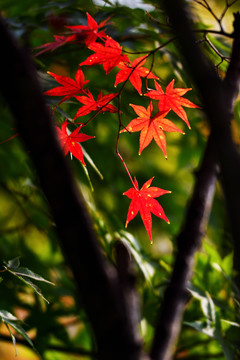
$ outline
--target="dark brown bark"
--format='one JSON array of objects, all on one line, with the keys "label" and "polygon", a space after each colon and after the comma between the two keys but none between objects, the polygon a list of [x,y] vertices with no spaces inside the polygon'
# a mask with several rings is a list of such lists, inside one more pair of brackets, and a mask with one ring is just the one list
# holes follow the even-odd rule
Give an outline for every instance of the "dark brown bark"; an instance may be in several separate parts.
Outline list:
[{"label": "dark brown bark", "polygon": [[128,313],[128,305],[124,296],[123,289],[115,268],[109,266],[104,259],[94,232],[92,223],[82,197],[75,185],[70,169],[63,155],[56,137],[55,131],[43,98],[35,69],[26,52],[19,48],[8,31],[2,19],[0,19],[1,56],[0,61],[2,72],[0,84],[0,90],[5,98],[15,118],[18,131],[29,154],[38,176],[54,219],[62,250],[72,271],[76,286],[95,334],[100,359],[108,360],[117,359],[140,360],[141,344],[136,327]]},{"label": "dark brown bark", "polygon": [[191,280],[193,268],[194,255],[200,246],[204,235],[214,195],[218,169],[216,158],[216,154],[214,150],[214,144],[212,136],[210,135],[205,151],[200,169],[196,175],[196,180],[193,192],[185,218],[183,227],[177,238],[178,247],[174,264],[172,276],[169,284],[166,289],[157,324],[155,330],[155,334],[151,354],[151,358],[155,360],[167,360],[172,357],[173,347],[180,331],[181,323],[184,310],[188,296],[187,291],[188,282]]},{"label": "dark brown bark", "polygon": [[234,265],[238,275],[235,279],[240,286],[240,229],[239,225],[240,205],[240,158],[238,150],[233,140],[231,132],[231,122],[233,115],[233,105],[239,90],[240,76],[240,18],[239,14],[235,14],[234,29],[234,41],[230,65],[224,82],[219,78],[213,66],[203,54],[199,45],[194,36],[188,10],[183,0],[163,0],[162,3],[165,8],[177,37],[180,50],[187,68],[198,91],[201,99],[204,111],[211,127],[218,159],[221,167],[222,182],[231,228],[234,247]]},{"label": "dark brown bark", "polygon": [[[239,192],[235,193],[234,187],[230,189],[227,187],[236,186],[235,180],[231,182],[231,178],[228,171],[237,176],[238,182],[240,181],[240,160],[230,132],[230,125],[233,114],[233,106],[239,90],[240,74],[240,37],[239,14],[235,14],[235,26],[233,50],[230,64],[224,82],[219,79],[213,67],[204,56],[195,40],[186,9],[183,1],[163,1],[175,31],[178,36],[183,55],[200,93],[206,114],[212,127],[212,132],[207,145],[201,168],[197,175],[197,178],[183,228],[177,238],[178,248],[172,276],[170,283],[166,290],[157,325],[151,354],[151,358],[155,360],[166,360],[171,359],[174,345],[179,333],[187,294],[187,283],[191,279],[194,253],[200,245],[206,224],[214,193],[217,176],[218,161],[221,160],[221,165],[224,169],[224,188],[227,199],[229,214],[237,212],[231,222],[233,230],[235,269],[240,270],[239,261],[240,250],[239,231],[237,223],[239,216],[238,200],[232,198],[234,193],[239,196]],[[228,156],[233,156],[235,160],[235,169],[232,159],[227,163]],[[226,148],[221,146],[227,146],[227,156],[224,152]]]}]

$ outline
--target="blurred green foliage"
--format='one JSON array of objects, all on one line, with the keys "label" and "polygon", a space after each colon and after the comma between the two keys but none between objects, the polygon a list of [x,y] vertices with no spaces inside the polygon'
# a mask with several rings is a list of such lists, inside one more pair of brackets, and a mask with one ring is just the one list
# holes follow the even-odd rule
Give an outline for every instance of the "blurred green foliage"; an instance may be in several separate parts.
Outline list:
[{"label": "blurred green foliage", "polygon": [[[153,216],[153,245],[151,246],[140,217],[136,217],[128,226],[127,232],[124,226],[130,200],[121,195],[132,185],[116,152],[116,143],[118,131],[118,118],[116,114],[99,114],[87,127],[87,134],[96,136],[95,140],[87,142],[83,147],[103,176],[103,180],[86,159],[88,177],[79,162],[68,155],[77,183],[83,193],[92,215],[101,246],[108,260],[114,264],[114,243],[119,239],[125,243],[132,255],[138,278],[138,290],[141,301],[141,314],[140,329],[146,351],[150,348],[157,311],[172,269],[175,250],[175,238],[184,219],[185,210],[194,184],[194,172],[199,164],[209,131],[203,112],[195,109],[187,109],[192,128],[191,132],[177,116],[170,114],[177,125],[186,132],[185,136],[178,134],[166,133],[168,161],[154,142],[138,157],[139,133],[120,135],[119,149],[133,176],[137,177],[140,186],[154,175],[153,185],[173,191],[171,195],[159,199],[170,221],[170,225]],[[40,289],[51,304],[47,304],[23,283],[6,271],[2,273],[0,307],[24,321],[23,326],[40,354],[47,360],[93,358],[96,348],[90,327],[81,304],[76,299],[72,279],[59,248],[54,225],[36,175],[28,156],[28,149],[24,149],[19,137],[3,142],[16,133],[12,116],[1,98],[0,135],[0,201],[1,205],[0,222],[2,271],[4,262],[19,256],[23,265],[56,285],[42,284]],[[238,293],[233,281],[232,264],[232,250],[228,221],[220,187],[217,186],[211,217],[202,247],[196,255],[193,281],[189,286],[190,294],[184,317],[184,324],[175,354],[175,358],[193,359],[204,358],[234,359],[233,348],[239,347],[240,326]],[[86,24],[86,12],[90,13],[98,23],[110,16],[110,24],[107,28],[108,35],[120,42],[124,49],[133,52],[147,52],[166,42],[171,36],[171,29],[156,22],[166,23],[166,18],[156,1],[144,1],[154,6],[150,18],[142,8],[133,9],[119,4],[113,5],[108,1],[102,6],[96,5],[91,1],[76,0],[69,1],[23,0],[19,2],[11,0],[1,0],[0,10],[18,41],[27,48],[32,56],[36,53],[35,47],[53,41],[53,35],[64,33],[64,25]],[[33,59],[38,70],[43,90],[51,88],[55,83],[45,72],[49,70],[61,75],[74,76],[78,66],[91,52],[82,45],[68,44],[52,52],[47,52]],[[153,70],[164,87],[174,78],[178,87],[192,87],[191,82],[174,41],[155,54]],[[89,80],[89,89],[96,96],[102,88],[105,94],[115,92],[121,87],[114,88],[116,69],[106,76],[102,66],[84,67],[85,78]],[[125,126],[136,115],[128,103],[147,106],[148,98],[140,96],[132,86],[127,84],[121,100],[122,120]],[[62,123],[66,115],[73,118],[78,107],[72,99],[55,110],[54,120]],[[226,58],[231,54],[231,42],[222,37],[210,35],[209,40]],[[197,29],[214,28],[212,20],[208,23],[194,1],[189,2],[194,13]],[[0,359],[10,360],[16,357],[6,345],[6,331],[0,327]],[[40,359],[37,353],[19,345],[18,359]],[[205,41],[201,46],[216,66],[222,60]],[[239,141],[238,134],[240,100],[237,101],[234,120],[236,137]],[[188,95],[189,100],[201,105],[194,88]],[[218,68],[220,76],[224,76],[228,63],[224,60]],[[211,1],[215,12],[225,5]],[[49,104],[56,105],[59,98],[48,98]],[[232,19],[232,7],[228,12],[228,27]],[[153,87],[153,80],[148,82]]]}]

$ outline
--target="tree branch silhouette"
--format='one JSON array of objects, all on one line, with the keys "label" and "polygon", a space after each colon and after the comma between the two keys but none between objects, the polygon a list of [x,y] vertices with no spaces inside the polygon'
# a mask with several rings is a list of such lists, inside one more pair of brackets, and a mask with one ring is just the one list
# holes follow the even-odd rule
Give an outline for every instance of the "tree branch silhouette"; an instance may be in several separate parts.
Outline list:
[{"label": "tree branch silhouette", "polygon": [[173,271],[170,281],[166,288],[155,330],[155,334],[150,357],[154,360],[168,360],[172,358],[173,346],[179,334],[184,310],[188,297],[187,286],[192,276],[194,259],[194,254],[199,248],[204,235],[212,205],[212,201],[214,196],[218,170],[217,159],[212,135],[210,134],[201,165],[196,174],[196,180],[192,196],[190,200],[182,229],[177,238],[177,243],[178,247],[174,264]]},{"label": "tree branch silhouette", "polygon": [[234,25],[234,39],[231,58],[228,70],[224,81],[219,78],[213,66],[204,55],[198,45],[194,36],[188,10],[184,1],[178,0],[173,4],[172,0],[167,2],[163,0],[163,4],[171,20],[173,28],[177,35],[180,49],[185,63],[199,93],[206,116],[210,124],[221,169],[222,182],[231,228],[234,247],[235,270],[239,273],[236,279],[239,287],[240,281],[240,229],[239,225],[240,203],[240,190],[239,186],[240,178],[240,156],[236,145],[233,140],[231,132],[231,121],[233,117],[233,105],[239,90],[240,78],[240,17],[239,13],[235,14]]},{"label": "tree branch silhouette", "polygon": [[[192,275],[194,253],[199,248],[206,226],[215,190],[219,159],[224,173],[224,189],[226,196],[230,215],[236,211],[232,224],[234,243],[234,268],[239,272],[240,268],[239,257],[240,253],[239,244],[239,230],[237,224],[237,219],[240,213],[239,205],[233,197],[233,193],[240,195],[235,193],[235,179],[231,184],[231,178],[228,171],[238,176],[240,182],[240,165],[239,156],[231,137],[230,125],[233,114],[233,106],[238,93],[240,77],[239,14],[235,14],[234,29],[234,41],[231,59],[224,82],[219,79],[213,67],[204,56],[196,43],[188,16],[187,9],[182,1],[177,1],[177,5],[171,1],[163,1],[173,27],[178,36],[183,56],[199,90],[206,114],[213,130],[208,140],[201,166],[198,172],[193,194],[190,201],[182,230],[177,238],[178,248],[171,279],[165,293],[156,328],[151,354],[151,358],[155,360],[168,360],[172,358],[173,347],[179,334],[185,305],[187,298],[187,287]],[[224,147],[222,140],[228,148],[228,156],[233,156],[236,162],[234,169],[229,168],[234,165],[231,160],[231,165],[227,163],[227,157],[224,153]],[[220,130],[218,126],[218,120],[221,116]]]}]

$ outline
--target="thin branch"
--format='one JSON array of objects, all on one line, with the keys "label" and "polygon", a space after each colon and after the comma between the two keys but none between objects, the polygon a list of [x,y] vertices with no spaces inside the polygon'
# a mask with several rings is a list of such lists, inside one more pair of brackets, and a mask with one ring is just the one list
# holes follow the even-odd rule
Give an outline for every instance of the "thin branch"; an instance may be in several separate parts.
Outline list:
[{"label": "thin branch", "polygon": [[222,63],[225,59],[226,62],[230,62],[230,58],[223,55],[214,45],[208,38],[206,34],[205,33],[204,39],[205,37],[205,40],[215,53],[220,57],[222,61],[221,61]]},{"label": "thin branch", "polygon": [[205,9],[209,11],[209,12],[217,22],[220,28],[220,32],[222,33],[226,33],[225,32],[223,28],[222,21],[227,12],[231,6],[235,4],[235,3],[240,0],[232,0],[229,4],[228,0],[225,0],[225,6],[220,16],[218,18],[217,16],[209,4],[208,1],[204,0],[200,1],[198,0],[194,0],[194,2],[200,5],[205,8]]},{"label": "thin branch", "polygon": [[[206,34],[210,33],[231,38],[233,38],[233,35],[230,33],[228,33],[222,29],[218,30],[202,29],[194,29],[193,31],[196,33],[202,33]],[[166,30],[169,30],[172,34],[172,27],[169,23],[165,23],[167,24],[161,22],[157,19],[153,18],[151,14],[149,14],[146,10],[146,15],[149,17],[151,21],[159,25],[160,28],[164,28],[166,29],[165,32],[166,34]],[[196,0],[194,0],[195,2],[202,4]],[[239,0],[235,0],[234,2],[238,1]],[[230,7],[232,5],[231,3]]]},{"label": "thin branch", "polygon": [[203,0],[203,2],[196,0],[194,0],[194,2],[200,5],[206,9],[213,17],[217,22],[219,26],[221,31],[224,31],[222,25],[222,21],[217,16],[212,9],[206,0]]},{"label": "thin branch", "polygon": [[222,13],[219,18],[220,23],[223,19],[226,13],[231,6],[238,1],[240,0],[233,0],[232,2],[228,3],[228,0],[226,0],[226,5]]},{"label": "thin branch", "polygon": [[[175,36],[171,38],[162,44],[160,45],[156,48],[150,51],[146,51],[132,52],[124,50],[123,51],[124,53],[136,55],[137,54],[148,54],[147,57],[148,57],[154,53],[162,49],[169,44],[176,40],[176,37]],[[134,69],[136,67],[135,65]]]}]

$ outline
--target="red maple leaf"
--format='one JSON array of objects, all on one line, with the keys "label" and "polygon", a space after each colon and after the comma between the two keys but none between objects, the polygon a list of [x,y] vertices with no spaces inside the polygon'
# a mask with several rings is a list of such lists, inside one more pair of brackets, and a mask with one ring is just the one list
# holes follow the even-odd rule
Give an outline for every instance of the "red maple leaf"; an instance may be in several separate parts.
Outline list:
[{"label": "red maple leaf", "polygon": [[77,38],[75,34],[74,34],[70,36],[64,36],[54,35],[55,40],[54,42],[50,42],[37,47],[35,48],[38,49],[42,49],[41,51],[37,52],[34,56],[36,57],[43,53],[47,52],[48,51],[53,51],[61,46],[65,45],[67,43],[76,41]]},{"label": "red maple leaf", "polygon": [[78,159],[83,165],[85,165],[82,148],[81,147],[79,143],[86,141],[92,138],[94,138],[94,136],[90,136],[79,132],[80,131],[82,126],[79,127],[69,134],[67,130],[67,120],[65,120],[61,128],[56,127],[61,146],[63,149],[65,157],[68,153],[70,151],[72,155]]},{"label": "red maple leaf", "polygon": [[108,94],[103,96],[101,90],[98,95],[97,100],[94,100],[94,98],[92,94],[91,94],[89,90],[85,97],[83,96],[75,96],[75,97],[80,103],[85,104],[77,111],[76,115],[73,120],[74,120],[78,117],[86,115],[93,111],[97,111],[101,113],[106,112],[116,113],[118,110],[115,106],[109,104],[109,103],[113,98],[117,96],[117,94]]},{"label": "red maple leaf", "polygon": [[171,121],[165,118],[169,111],[170,110],[158,112],[155,116],[151,116],[153,108],[152,102],[151,101],[147,109],[145,107],[136,105],[130,104],[139,117],[132,120],[121,132],[134,132],[141,131],[139,142],[140,143],[139,150],[139,156],[144,148],[148,146],[153,139],[154,139],[163,152],[165,157],[167,158],[166,147],[166,139],[164,131],[173,132],[179,132],[183,134],[185,133],[171,122]]},{"label": "red maple leaf", "polygon": [[116,66],[121,62],[129,62],[129,59],[127,55],[122,54],[122,48],[118,42],[109,37],[107,37],[107,39],[104,45],[99,43],[94,42],[89,45],[89,49],[94,50],[95,54],[90,55],[86,60],[79,64],[82,66],[83,65],[87,65],[89,66],[102,64],[104,69],[107,75],[115,66]]},{"label": "red maple leaf", "polygon": [[142,66],[145,62],[147,57],[143,56],[144,57],[139,57],[135,59],[132,63],[128,64],[121,62],[116,66],[121,69],[118,73],[116,77],[116,80],[114,86],[116,86],[120,83],[127,80],[128,79],[141,96],[142,95],[141,91],[142,85],[141,77],[157,79],[159,78],[156,76],[146,68]]},{"label": "red maple leaf", "polygon": [[57,104],[59,105],[73,96],[84,92],[83,88],[85,84],[89,82],[89,80],[84,81],[84,75],[81,69],[79,68],[76,73],[75,80],[75,81],[69,77],[57,75],[51,72],[47,73],[54,77],[56,81],[62,85],[49,90],[44,92],[44,95],[53,96],[64,96],[64,98]]},{"label": "red maple leaf", "polygon": [[130,204],[127,216],[126,224],[126,228],[128,224],[138,213],[140,210],[140,215],[150,239],[152,244],[152,234],[151,236],[152,222],[151,213],[163,219],[168,223],[170,223],[163,210],[160,204],[154,198],[158,197],[167,193],[171,193],[171,191],[166,190],[156,187],[150,187],[151,184],[154,177],[153,177],[144,184],[139,191],[138,183],[136,179],[134,179],[134,187],[127,190],[124,194],[132,200]]},{"label": "red maple leaf", "polygon": [[103,21],[98,25],[96,21],[87,13],[88,22],[88,26],[83,25],[71,26],[66,26],[66,28],[70,29],[74,32],[77,33],[77,39],[81,41],[84,41],[87,46],[96,41],[97,37],[101,39],[105,39],[107,37],[104,31],[103,30],[99,32],[97,31],[102,28],[106,25],[109,18]]},{"label": "red maple leaf", "polygon": [[187,115],[183,107],[196,108],[200,108],[197,105],[185,98],[181,97],[192,88],[174,88],[174,80],[172,80],[166,88],[166,92],[164,93],[160,85],[154,80],[156,89],[149,91],[146,95],[152,99],[159,100],[159,111],[166,111],[172,109],[187,125],[190,129],[190,125],[188,120]]}]

